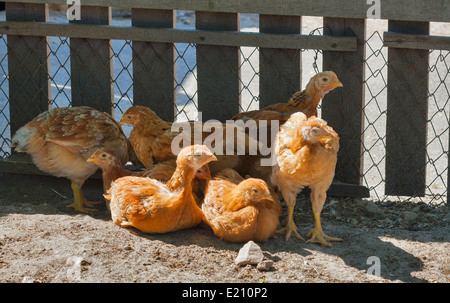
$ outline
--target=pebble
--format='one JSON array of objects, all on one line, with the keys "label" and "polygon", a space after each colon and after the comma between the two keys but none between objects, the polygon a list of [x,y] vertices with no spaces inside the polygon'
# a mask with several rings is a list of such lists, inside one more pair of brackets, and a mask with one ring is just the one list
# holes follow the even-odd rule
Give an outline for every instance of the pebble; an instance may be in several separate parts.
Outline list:
[{"label": "pebble", "polygon": [[254,264],[255,265],[261,262],[264,258],[263,252],[262,251],[259,245],[252,241],[249,241],[240,249],[238,255],[235,260],[235,264],[239,266],[250,264]]},{"label": "pebble", "polygon": [[257,264],[257,269],[261,271],[269,271],[273,265],[275,263],[271,260],[267,259],[262,261]]},{"label": "pebble", "polygon": [[377,217],[383,217],[384,215],[383,209],[382,211],[376,204],[371,201],[366,201],[365,210],[368,215],[371,215]]},{"label": "pebble", "polygon": [[418,214],[416,212],[410,211],[406,211],[401,214],[401,218],[403,219],[405,223],[410,224],[414,223],[418,217]]}]

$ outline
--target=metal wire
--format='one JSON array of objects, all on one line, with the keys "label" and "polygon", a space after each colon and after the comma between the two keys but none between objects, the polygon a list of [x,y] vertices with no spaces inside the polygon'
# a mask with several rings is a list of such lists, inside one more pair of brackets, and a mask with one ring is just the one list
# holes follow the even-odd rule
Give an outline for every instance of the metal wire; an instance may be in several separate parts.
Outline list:
[{"label": "metal wire", "polygon": [[[365,42],[366,54],[359,64],[365,64],[365,100],[363,109],[364,125],[362,132],[364,136],[363,149],[364,166],[362,176],[363,184],[369,188],[372,198],[381,201],[395,199],[429,201],[437,204],[446,203],[448,166],[449,116],[448,110],[450,99],[450,51],[430,50],[428,100],[428,127],[426,173],[426,196],[418,198],[408,197],[388,197],[384,192],[386,155],[387,71],[389,64],[387,54],[387,48],[383,46],[382,33],[375,31],[367,37]],[[178,43],[175,46],[176,84],[175,88],[177,99],[175,119],[179,121],[196,119],[198,114],[196,59],[196,44]],[[70,38],[49,37],[49,58],[51,67],[48,76],[51,88],[50,107],[72,106],[70,51]],[[115,117],[118,121],[122,113],[133,104],[133,45],[131,41],[113,40],[112,45],[113,74],[110,80],[114,87],[114,101]],[[241,98],[240,111],[259,109],[259,48],[240,47],[240,92]],[[8,56],[14,55],[14,50],[7,48],[7,35],[0,35],[0,158],[7,158],[10,154],[10,140],[9,83]],[[322,50],[302,50],[302,56],[312,58],[310,66],[303,63],[302,69],[315,73],[321,71]],[[317,28],[310,34],[321,34],[324,28]],[[90,75],[94,82],[96,75]],[[30,48],[30,56],[34,53]],[[31,76],[34,71],[29,71]]]}]

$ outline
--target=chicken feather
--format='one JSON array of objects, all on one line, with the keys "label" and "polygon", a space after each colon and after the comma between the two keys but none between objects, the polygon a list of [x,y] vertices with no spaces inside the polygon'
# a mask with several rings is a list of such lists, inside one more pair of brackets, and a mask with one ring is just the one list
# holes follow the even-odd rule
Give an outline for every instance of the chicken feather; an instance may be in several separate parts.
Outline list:
[{"label": "chicken feather", "polygon": [[101,147],[106,147],[116,155],[122,164],[126,163],[132,151],[131,145],[120,126],[109,114],[100,112],[90,107],[81,106],[78,107],[54,108],[42,113],[18,130],[13,137],[11,146],[18,152],[24,152],[30,154],[34,163],[40,170],[57,177],[64,177],[70,179],[74,197],[74,203],[69,205],[78,211],[85,212],[95,211],[86,207],[94,204],[86,200],[82,192],[81,188],[86,179],[95,172],[98,168],[95,164],[86,162],[92,152]]},{"label": "chicken feather", "polygon": [[[178,131],[172,131],[172,123],[163,120],[154,113],[150,108],[143,106],[134,106],[125,111],[121,119],[120,124],[128,124],[133,125],[133,129],[130,134],[130,140],[138,158],[144,166],[148,167],[153,164],[162,161],[168,160],[176,157],[172,150],[172,142],[177,135],[187,135],[179,129]],[[239,152],[248,154],[252,146],[256,149],[254,153],[255,155],[259,146],[259,142],[255,139],[250,138],[239,126],[234,125],[232,130],[236,132],[232,142],[227,142],[227,125],[222,123],[218,122],[217,126],[221,128],[222,132],[219,138],[223,144],[222,154],[216,155],[219,161],[210,164],[210,168],[213,175],[225,168],[238,166],[240,162]],[[190,128],[190,132],[187,134],[188,138],[184,138],[190,142],[194,142],[196,128],[193,121],[189,122]],[[208,130],[204,128],[205,124],[202,124],[202,131],[201,136],[202,142],[210,136],[215,130]],[[215,124],[209,124],[210,127]]]},{"label": "chicken feather", "polygon": [[202,207],[204,215],[204,222],[210,226],[213,230],[214,234],[224,240],[231,242],[246,242],[252,240],[259,242],[264,242],[274,235],[279,222],[279,216],[281,212],[281,205],[275,194],[271,192],[267,185],[263,180],[252,178],[244,179],[236,172],[231,169],[228,169],[218,174],[214,179],[208,181],[205,191],[205,198]]},{"label": "chicken feather", "polygon": [[289,119],[280,129],[275,141],[274,152],[277,158],[277,162],[272,169],[272,179],[280,191],[288,207],[288,223],[282,231],[286,233],[287,240],[293,232],[297,238],[303,239],[298,233],[293,220],[293,212],[296,201],[296,195],[307,185],[311,190],[311,202],[315,220],[315,227],[309,234],[311,242],[318,242],[325,246],[332,245],[327,241],[340,241],[341,239],[329,237],[323,233],[320,221],[320,214],[326,199],[326,192],[333,181],[339,146],[339,136],[324,120],[314,117],[307,118],[305,114],[300,112],[291,115]]},{"label": "chicken feather", "polygon": [[126,176],[118,179],[113,182],[105,198],[110,200],[111,215],[114,223],[120,226],[125,227],[131,226],[136,228],[145,233],[162,233],[171,232],[192,227],[199,224],[203,218],[203,214],[201,210],[198,206],[192,194],[192,187],[191,183],[197,170],[208,162],[218,160],[205,146],[194,145],[182,149],[177,157],[177,167],[171,179],[178,178],[181,180],[181,186],[175,190],[171,190],[167,185],[159,181],[149,178],[130,176]]}]

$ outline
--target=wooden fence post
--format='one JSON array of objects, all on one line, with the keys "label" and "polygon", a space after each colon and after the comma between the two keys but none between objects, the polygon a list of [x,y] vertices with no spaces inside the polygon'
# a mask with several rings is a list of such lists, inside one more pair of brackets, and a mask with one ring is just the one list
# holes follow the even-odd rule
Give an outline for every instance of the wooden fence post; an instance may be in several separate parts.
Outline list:
[{"label": "wooden fence post", "polygon": [[[198,109],[202,114],[203,121],[214,119],[224,122],[235,114],[239,112],[240,96],[240,83],[239,79],[240,53],[239,47],[229,46],[197,45],[197,68],[198,90]],[[239,14],[231,13],[216,13],[200,12],[196,11],[196,29],[202,30],[235,31],[239,30]]]},{"label": "wooden fence post", "polygon": [[[428,84],[429,50],[388,48],[388,72],[386,134],[386,170],[385,195],[423,196],[425,192],[427,130],[428,110]],[[389,31],[399,33],[411,33],[429,35],[429,22],[421,22],[389,21]]]},{"label": "wooden fence post", "polygon": [[[133,104],[148,106],[159,116],[166,121],[173,121],[176,113],[176,81],[175,48],[174,43],[160,43],[133,41]],[[175,15],[173,10],[132,9],[132,25],[138,27],[167,28],[175,28]]]},{"label": "wooden fence post", "polygon": [[[72,98],[72,106],[89,106],[101,111],[110,113],[114,116],[113,108],[114,98],[112,77],[113,79],[113,62],[112,58],[113,54],[111,40],[97,39],[70,38],[70,45],[71,80]],[[111,7],[81,6],[81,20],[71,20],[70,23],[85,24],[111,25]]]},{"label": "wooden fence post", "polygon": [[338,155],[338,159],[335,179],[341,182],[360,185],[362,183],[363,155],[364,104],[365,100],[364,93],[365,69],[365,27],[366,23],[365,19],[324,18],[324,35],[356,36],[358,40],[358,48],[356,52],[323,51],[323,70],[331,70],[335,72],[344,86],[334,90],[326,95],[322,102],[322,116],[334,130],[340,135],[340,149]]},{"label": "wooden fence post", "polygon": [[[48,37],[42,36],[25,36],[7,35],[8,59],[9,95],[10,119],[11,136],[22,126],[44,111],[48,110],[51,97],[49,70],[50,70],[49,56]],[[48,18],[47,4],[36,4],[14,3],[6,2],[6,17],[7,21],[31,21],[46,22]]]},{"label": "wooden fence post", "polygon": [[[283,49],[276,49],[260,48],[260,84],[259,107],[263,108],[271,104],[276,103],[287,102],[296,91],[300,90],[301,82],[301,50]],[[267,33],[301,34],[301,17],[297,16],[286,16],[260,15],[260,33]]]}]

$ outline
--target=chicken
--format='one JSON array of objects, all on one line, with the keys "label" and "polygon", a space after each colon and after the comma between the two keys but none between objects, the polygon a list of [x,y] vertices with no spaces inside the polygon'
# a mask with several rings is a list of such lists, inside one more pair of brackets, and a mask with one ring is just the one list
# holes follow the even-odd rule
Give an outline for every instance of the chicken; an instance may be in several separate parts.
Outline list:
[{"label": "chicken", "polygon": [[96,210],[89,207],[102,202],[88,202],[84,196],[81,188],[86,179],[98,169],[97,164],[86,162],[92,152],[101,147],[105,147],[115,154],[122,164],[127,163],[131,150],[131,146],[121,127],[109,114],[101,112],[89,107],[82,106],[78,107],[54,108],[42,113],[18,130],[13,137],[11,147],[15,147],[15,152],[24,152],[30,154],[35,165],[42,171],[57,177],[64,177],[70,179],[74,197],[74,202],[69,206],[80,212],[91,212]]},{"label": "chicken", "polygon": [[[123,167],[119,159],[112,152],[105,148],[99,148],[89,157],[87,161],[97,164],[102,170],[103,189],[105,194],[107,193],[113,181],[121,177],[128,176],[138,176],[151,178],[166,183],[170,180],[176,168],[176,163],[175,159],[168,160],[151,166],[152,167],[137,171],[129,170]],[[211,178],[211,176],[208,165],[204,165],[196,171],[195,177],[192,183],[193,190],[197,203],[201,202],[199,197],[203,197],[203,192],[204,186],[200,185],[200,180],[207,180]],[[167,184],[172,192],[175,190],[182,184],[178,183],[176,185],[174,179],[171,184]]]},{"label": "chicken", "polygon": [[[247,112],[242,112],[232,117],[232,120],[241,120],[245,122],[251,120],[255,120],[256,124],[249,131],[250,136],[266,146],[273,147],[273,142],[279,129],[278,125],[283,125],[289,118],[292,113],[298,112],[302,112],[308,117],[313,116],[317,116],[317,107],[319,102],[327,93],[336,88],[343,86],[334,72],[330,71],[326,71],[315,74],[309,81],[305,89],[294,94],[287,103],[279,103],[270,105],[260,110],[256,110]],[[249,156],[243,161],[241,161],[240,166],[235,168],[240,174],[260,178],[270,184],[270,178],[272,171],[270,166],[260,165],[260,160],[266,156],[259,154],[255,156]],[[277,125],[273,125],[273,121],[279,121]],[[260,122],[265,120],[266,127]]]},{"label": "chicken", "polygon": [[260,121],[265,120],[269,121],[274,120],[278,120],[282,123],[286,121],[292,113],[299,112],[303,112],[307,117],[316,116],[317,118],[317,107],[320,101],[327,93],[336,88],[343,86],[334,72],[330,71],[323,72],[319,72],[311,78],[306,86],[305,90],[294,93],[287,103],[280,103],[272,104],[260,110],[255,110],[246,112],[242,112],[232,117],[232,120],[253,120]]},{"label": "chicken", "polygon": [[181,184],[177,189],[172,191],[167,185],[154,179],[134,176],[125,176],[114,181],[105,198],[110,200],[111,214],[114,223],[122,227],[132,226],[145,233],[166,233],[193,227],[202,222],[203,214],[193,197],[191,183],[197,170],[206,164],[217,159],[206,146],[195,145],[182,148],[176,159],[177,167],[168,184]]},{"label": "chicken", "polygon": [[274,235],[279,222],[279,218],[281,211],[281,205],[276,195],[271,191],[263,180],[254,178],[244,179],[235,171],[229,169],[222,172],[216,177],[208,182],[205,191],[205,197],[202,206],[202,210],[204,214],[204,222],[210,226],[213,230],[214,234],[224,240],[231,242],[246,242],[251,240],[259,242],[265,242]]},{"label": "chicken", "polygon": [[316,242],[326,246],[330,246],[329,241],[341,241],[341,239],[330,237],[324,234],[321,226],[320,215],[326,199],[326,192],[333,181],[339,146],[339,136],[324,120],[314,117],[307,118],[305,114],[300,112],[291,115],[287,122],[281,127],[275,141],[274,152],[277,162],[272,168],[272,179],[280,191],[288,207],[288,219],[286,227],[279,232],[286,232],[286,241],[293,234],[298,238],[304,240],[297,231],[293,218],[293,213],[297,194],[307,185],[311,190],[310,197],[315,220],[315,228],[308,233],[309,242]]},{"label": "chicken", "polygon": [[[125,111],[121,119],[120,124],[129,124],[134,127],[130,134],[130,140],[138,158],[144,166],[149,167],[155,163],[177,157],[172,150],[172,141],[181,134],[185,135],[180,128],[178,131],[171,131],[172,123],[163,120],[154,113],[150,108],[143,106],[134,106]],[[228,145],[226,139],[227,126],[219,122],[218,126],[223,132],[217,140],[210,143],[218,144],[223,143],[224,147],[220,154],[217,155],[219,161],[210,164],[210,168],[213,175],[225,168],[236,167],[240,161],[239,152],[248,154],[253,146],[256,154],[259,144],[255,139],[251,139],[245,132],[237,127],[233,128],[238,131],[233,138],[233,146],[227,151]],[[188,138],[182,138],[194,143],[196,127],[193,122],[188,122],[190,125],[190,133],[188,133]],[[206,130],[203,123],[201,136],[202,142],[217,130]]]}]

